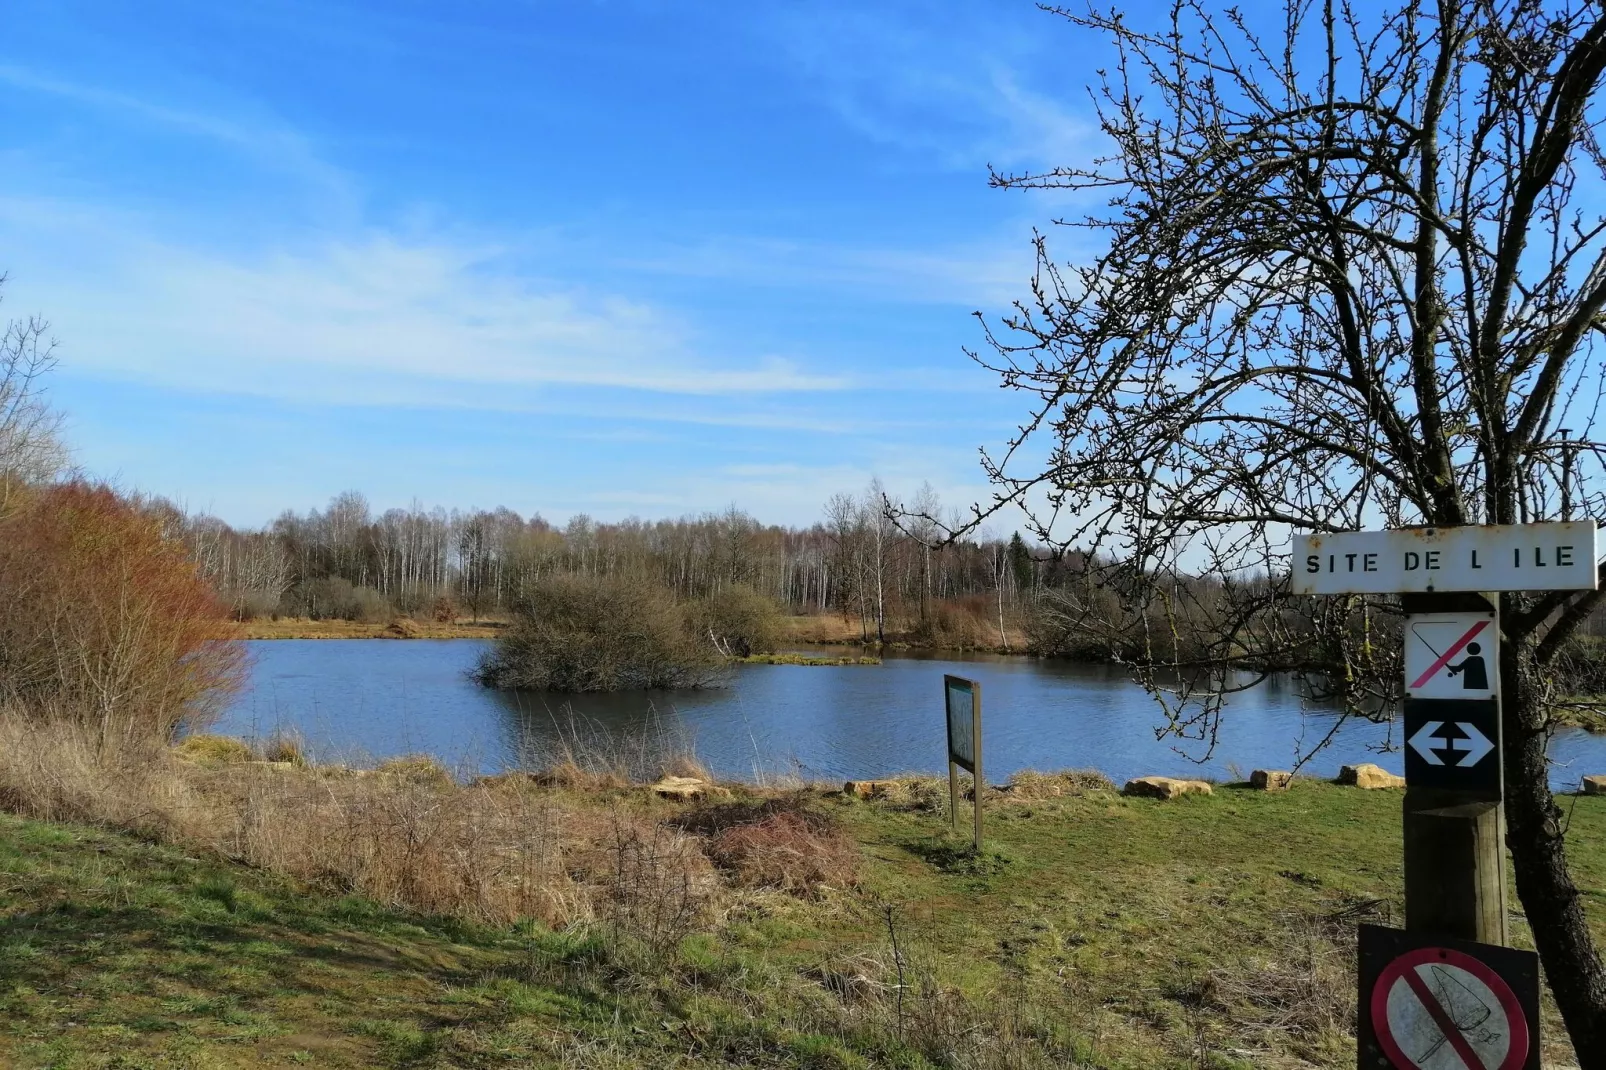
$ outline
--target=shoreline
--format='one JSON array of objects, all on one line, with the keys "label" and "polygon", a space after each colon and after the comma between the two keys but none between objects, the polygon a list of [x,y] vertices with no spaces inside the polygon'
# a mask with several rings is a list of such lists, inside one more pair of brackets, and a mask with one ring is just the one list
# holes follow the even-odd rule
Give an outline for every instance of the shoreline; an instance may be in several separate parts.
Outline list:
[{"label": "shoreline", "polygon": [[[236,623],[236,637],[246,640],[310,639],[499,639],[511,622],[504,617],[488,617],[475,620],[423,621],[401,617],[379,623],[338,619],[277,618],[256,618]],[[876,658],[880,653],[895,651],[925,651],[1030,657],[1024,636],[1011,632],[1011,645],[950,645],[912,641],[905,634],[893,634],[885,644],[863,641],[857,621],[844,623],[840,617],[810,616],[784,616],[780,646],[797,643],[835,647],[851,647],[864,653],[855,657]]]},{"label": "shoreline", "polygon": [[239,623],[237,637],[244,640],[311,639],[328,640],[357,639],[496,639],[507,628],[508,621],[487,619],[474,621],[438,622],[400,618],[385,622],[366,622],[330,619],[281,618],[248,620]]}]

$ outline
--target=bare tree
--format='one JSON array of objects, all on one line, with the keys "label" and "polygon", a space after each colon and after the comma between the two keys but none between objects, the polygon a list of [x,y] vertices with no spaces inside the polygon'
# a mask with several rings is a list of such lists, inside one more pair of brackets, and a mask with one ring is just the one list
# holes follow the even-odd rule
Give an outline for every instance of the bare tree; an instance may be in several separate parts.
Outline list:
[{"label": "bare tree", "polygon": [[16,491],[22,486],[47,480],[64,468],[66,455],[58,437],[61,417],[45,403],[43,379],[56,363],[53,344],[46,339],[47,325],[37,317],[8,321],[0,335],[0,518],[8,514]]},{"label": "bare tree", "polygon": [[880,645],[885,643],[886,603],[886,575],[890,549],[897,532],[895,520],[886,507],[887,494],[879,478],[873,478],[864,493],[860,503],[861,521],[869,536],[867,549],[870,555],[875,588],[876,643]]},{"label": "bare tree", "polygon": [[[971,523],[1018,504],[1032,513],[1034,535],[1059,553],[1079,545],[1144,628],[1161,628],[1186,609],[1217,637],[1199,661],[1219,667],[1333,667],[1353,708],[1381,716],[1398,687],[1363,637],[1391,607],[1385,600],[1300,605],[1288,592],[1288,534],[1414,524],[1508,523],[1557,518],[1564,483],[1577,514],[1606,518],[1598,333],[1606,329],[1606,217],[1601,214],[1600,82],[1606,66],[1606,12],[1582,0],[1442,0],[1390,10],[1290,1],[1263,27],[1236,8],[1215,14],[1199,0],[1175,0],[1160,25],[1142,29],[1118,10],[1052,11],[1110,42],[1110,62],[1093,94],[1111,154],[1084,166],[993,178],[998,187],[1053,189],[1108,206],[1074,222],[1099,251],[1074,268],[1057,265],[1040,236],[1032,294],[989,331],[987,364],[1031,400],[1031,415],[1003,452],[984,459],[997,494]],[[1605,592],[1500,596],[1508,838],[1518,889],[1552,989],[1584,1067],[1606,1067],[1606,975],[1566,861],[1562,821],[1547,781],[1553,662]],[[1210,740],[1230,674],[1208,674],[1209,689],[1173,696],[1172,729]],[[1157,640],[1145,667],[1166,659]]]}]

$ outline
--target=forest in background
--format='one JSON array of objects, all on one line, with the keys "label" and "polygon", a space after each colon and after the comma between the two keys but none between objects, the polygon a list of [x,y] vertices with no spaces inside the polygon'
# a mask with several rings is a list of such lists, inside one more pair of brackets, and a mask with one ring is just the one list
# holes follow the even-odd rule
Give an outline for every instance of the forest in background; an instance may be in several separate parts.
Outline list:
[{"label": "forest in background", "polygon": [[[262,529],[236,529],[216,517],[191,514],[161,499],[146,503],[185,545],[238,620],[278,617],[380,621],[402,616],[436,620],[505,616],[553,577],[575,576],[660,587],[684,602],[740,588],[756,591],[790,614],[839,615],[856,623],[861,641],[920,638],[963,646],[1000,645],[999,628],[1007,618],[1012,630],[1038,589],[1055,584],[1075,564],[1027,546],[1019,537],[986,537],[936,548],[937,530],[899,526],[889,518],[881,485],[873,481],[860,495],[838,494],[825,504],[820,521],[805,529],[764,524],[739,509],[671,520],[599,522],[580,514],[561,526],[507,509],[463,511],[415,505],[375,514],[362,494],[352,491],[336,496],[325,509],[284,513]],[[922,512],[936,516],[940,504],[928,488],[915,499]]]}]

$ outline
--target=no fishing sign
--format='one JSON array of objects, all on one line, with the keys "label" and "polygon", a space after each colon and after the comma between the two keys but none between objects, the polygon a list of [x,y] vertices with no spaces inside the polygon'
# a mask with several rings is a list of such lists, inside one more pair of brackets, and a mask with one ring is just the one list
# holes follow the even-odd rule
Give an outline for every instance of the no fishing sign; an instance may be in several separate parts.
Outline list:
[{"label": "no fishing sign", "polygon": [[1405,772],[1408,787],[1444,789],[1462,793],[1468,799],[1500,800],[1503,790],[1498,697],[1499,665],[1499,624],[1493,610],[1407,614],[1403,637],[1404,686]]},{"label": "no fishing sign", "polygon": [[1367,1070],[1540,1070],[1538,961],[1535,953],[1364,924],[1359,931],[1360,984],[1358,1014],[1358,1066]]},{"label": "no fishing sign", "polygon": [[1404,655],[1406,695],[1413,698],[1454,699],[1488,699],[1496,696],[1498,681],[1498,627],[1493,612],[1410,614],[1405,620]]}]

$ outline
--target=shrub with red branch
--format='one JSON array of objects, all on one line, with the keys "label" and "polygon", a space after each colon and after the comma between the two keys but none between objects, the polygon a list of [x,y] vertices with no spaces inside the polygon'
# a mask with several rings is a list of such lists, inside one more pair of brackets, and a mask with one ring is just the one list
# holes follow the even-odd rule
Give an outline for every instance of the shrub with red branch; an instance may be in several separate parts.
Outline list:
[{"label": "shrub with red branch", "polygon": [[231,640],[226,610],[178,542],[165,535],[159,522],[104,486],[73,482],[34,490],[0,525],[0,698],[32,717],[75,721],[96,731],[103,740],[114,731],[172,737],[184,727],[206,723],[239,680],[244,651]]}]

